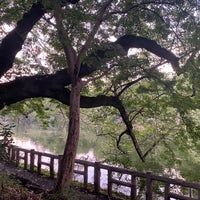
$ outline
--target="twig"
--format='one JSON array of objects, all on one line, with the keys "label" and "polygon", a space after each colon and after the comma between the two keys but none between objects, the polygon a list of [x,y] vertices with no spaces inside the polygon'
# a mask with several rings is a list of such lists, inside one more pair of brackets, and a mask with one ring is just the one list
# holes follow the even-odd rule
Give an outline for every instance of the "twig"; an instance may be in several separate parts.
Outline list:
[{"label": "twig", "polygon": [[113,15],[118,14],[126,14],[135,8],[138,8],[145,5],[153,4],[160,5],[160,4],[167,5],[174,5],[174,3],[164,2],[152,1],[148,1],[150,2],[144,2],[137,4],[135,4],[128,8],[120,11],[121,10],[115,11],[113,11],[109,13],[105,16],[106,19]]},{"label": "twig", "polygon": [[146,79],[144,78],[148,78],[148,76],[143,76],[139,78],[126,84],[124,88],[119,92],[117,96],[120,96],[123,92],[134,84],[140,81],[141,80]]}]

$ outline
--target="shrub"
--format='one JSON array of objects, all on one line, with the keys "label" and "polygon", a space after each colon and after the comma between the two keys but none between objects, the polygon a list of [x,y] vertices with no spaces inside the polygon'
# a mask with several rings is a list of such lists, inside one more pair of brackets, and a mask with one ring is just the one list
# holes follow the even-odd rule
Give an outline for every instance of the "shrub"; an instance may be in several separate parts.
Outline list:
[{"label": "shrub", "polygon": [[11,130],[15,127],[15,126],[7,121],[0,121],[0,160],[7,161],[9,159],[8,152],[8,147],[13,141],[12,135],[15,133]]}]

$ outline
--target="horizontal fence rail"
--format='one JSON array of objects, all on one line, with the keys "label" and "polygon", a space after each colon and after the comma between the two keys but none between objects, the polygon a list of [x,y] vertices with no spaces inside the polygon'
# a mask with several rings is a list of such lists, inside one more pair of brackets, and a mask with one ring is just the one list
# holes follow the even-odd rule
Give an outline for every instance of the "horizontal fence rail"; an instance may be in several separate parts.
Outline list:
[{"label": "horizontal fence rail", "polygon": [[[155,175],[150,172],[144,173],[133,170],[121,168],[100,163],[101,162],[92,162],[84,160],[76,159],[75,161],[74,176],[82,176],[81,180],[85,189],[88,189],[89,185],[89,176],[93,175],[92,186],[93,184],[93,191],[98,194],[102,188],[102,178],[106,179],[107,187],[105,188],[110,199],[116,191],[116,186],[125,187],[130,193],[125,195],[127,195],[127,199],[135,200],[140,193],[138,188],[142,183],[145,191],[142,195],[142,199],[151,200],[155,199],[154,189],[155,185],[159,185],[160,191],[162,191],[162,198],[158,199],[170,200],[171,198],[175,199],[184,200],[200,200],[200,183],[190,183],[183,180],[171,179],[171,178]],[[44,171],[48,171],[48,175],[52,178],[56,178],[56,174],[58,173],[59,166],[62,156],[63,155],[55,155],[47,153],[40,152],[33,149],[29,150],[25,149],[12,145],[8,148],[8,152],[10,160],[15,163],[16,166],[22,166],[26,170],[40,174]]]}]

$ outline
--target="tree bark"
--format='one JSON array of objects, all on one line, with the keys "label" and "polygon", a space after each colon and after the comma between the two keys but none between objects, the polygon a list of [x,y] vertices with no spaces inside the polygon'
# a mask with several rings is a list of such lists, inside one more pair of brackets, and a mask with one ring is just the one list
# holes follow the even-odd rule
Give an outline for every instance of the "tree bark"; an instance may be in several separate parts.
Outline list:
[{"label": "tree bark", "polygon": [[67,140],[64,151],[63,157],[62,157],[60,169],[57,181],[56,190],[62,192],[66,189],[65,188],[69,187],[73,177],[74,164],[78,145],[80,128],[80,99],[81,85],[81,81],[79,78],[79,80],[72,84],[71,92],[70,97],[70,117],[68,131],[68,135]]}]

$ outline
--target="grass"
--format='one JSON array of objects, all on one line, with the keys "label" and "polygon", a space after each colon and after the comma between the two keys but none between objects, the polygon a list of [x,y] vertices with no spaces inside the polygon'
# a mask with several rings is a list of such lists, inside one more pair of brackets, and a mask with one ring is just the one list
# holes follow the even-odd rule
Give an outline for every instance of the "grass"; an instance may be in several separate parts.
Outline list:
[{"label": "grass", "polygon": [[[43,169],[42,167],[41,172],[41,176],[44,175],[42,176],[50,177],[50,171],[47,169]],[[19,166],[18,167],[22,169],[24,169],[24,163],[19,163]],[[33,170],[36,174],[38,171],[38,170],[37,166],[36,167],[35,165]],[[30,169],[30,165],[27,165],[27,169],[31,170]],[[57,173],[55,173],[54,175],[55,179],[57,177]]]},{"label": "grass", "polygon": [[[39,190],[39,192],[32,187],[28,187],[28,184],[24,184],[24,182],[14,176],[10,176],[3,173],[0,173],[0,200],[59,200],[102,200],[109,199],[104,195],[100,195],[96,196],[96,195],[90,193],[90,189],[86,190],[82,189],[81,184],[77,182],[73,182],[72,187],[64,192],[63,194],[59,193],[45,193]],[[128,199],[126,198],[112,198],[115,199]],[[103,193],[106,191],[100,191]],[[118,193],[118,197],[120,196]]]},{"label": "grass", "polygon": [[70,189],[66,190],[66,192],[62,194],[60,193],[47,193],[49,194],[42,192],[38,193],[38,189],[37,191],[33,189],[27,188],[27,185],[24,185],[23,181],[22,181],[14,176],[10,176],[6,174],[2,173],[0,175],[0,200],[59,200],[86,200],[90,200],[95,199],[93,195],[74,190],[75,189]]},{"label": "grass", "polygon": [[[94,185],[90,184],[89,183],[87,189],[84,189],[83,183],[81,183],[77,181],[73,181],[71,187],[62,194],[58,193],[46,193],[39,188],[35,185],[28,181],[22,178],[17,177],[13,175],[9,176],[3,172],[0,172],[0,200],[29,200],[58,200],[56,199],[65,200],[95,200],[93,199],[103,200],[108,199],[107,194],[107,190],[101,189],[100,191],[100,195],[96,196],[94,193]],[[125,200],[130,198],[121,193],[113,192],[113,198],[111,199],[120,200]],[[41,175],[47,177],[49,177],[49,171],[45,169],[41,169]],[[20,162],[19,167],[23,168],[25,166],[21,163]],[[35,167],[33,171],[37,172],[37,167]],[[28,166],[28,170],[29,168],[31,166]]]},{"label": "grass", "polygon": [[20,180],[17,179],[13,176],[9,176],[5,174],[1,173],[0,176],[0,200],[26,200],[30,199],[31,200],[41,200],[45,199],[43,197],[42,199],[43,193],[41,193],[37,194],[32,191],[29,190],[25,187],[24,187]]}]

